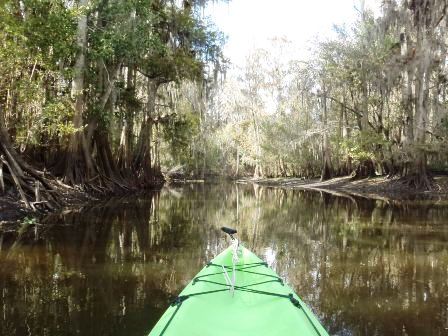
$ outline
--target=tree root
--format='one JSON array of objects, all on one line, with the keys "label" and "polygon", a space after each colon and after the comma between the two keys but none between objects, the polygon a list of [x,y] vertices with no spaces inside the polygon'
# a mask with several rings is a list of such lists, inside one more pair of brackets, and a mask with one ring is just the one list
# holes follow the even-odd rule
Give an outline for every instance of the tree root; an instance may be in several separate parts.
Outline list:
[{"label": "tree root", "polygon": [[400,183],[410,189],[417,191],[432,191],[437,190],[437,185],[432,177],[433,176],[428,175],[412,174],[413,175],[408,175],[400,178],[397,182]]},{"label": "tree root", "polygon": [[[42,184],[40,180],[28,176],[27,171],[23,171],[24,175],[20,176],[10,163],[6,159],[2,154],[0,160],[7,169],[3,172],[4,184],[3,193],[6,193],[8,188],[14,188],[18,193],[20,199],[26,208],[35,211],[41,211],[54,210],[55,208],[59,208],[64,204],[57,200],[62,198],[62,190],[56,190],[53,186],[50,190]],[[51,182],[46,181],[46,185],[51,185]]]},{"label": "tree root", "polygon": [[61,207],[61,203],[63,188],[52,182],[49,178],[45,177],[45,173],[36,170],[22,160],[10,143],[4,130],[0,128],[0,185],[2,194],[6,193],[8,188],[13,188],[18,192],[19,198],[23,203],[25,208],[35,211],[46,211]]}]

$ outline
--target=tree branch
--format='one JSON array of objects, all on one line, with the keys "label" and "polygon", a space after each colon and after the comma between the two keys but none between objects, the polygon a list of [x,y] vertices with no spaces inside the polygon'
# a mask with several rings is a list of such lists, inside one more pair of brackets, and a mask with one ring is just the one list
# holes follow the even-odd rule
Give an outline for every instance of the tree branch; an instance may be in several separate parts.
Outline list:
[{"label": "tree branch", "polygon": [[[352,112],[359,117],[362,117],[363,113],[363,112],[356,110],[341,102],[335,98],[330,96],[324,95],[318,95],[318,97],[323,97],[327,98],[343,107]],[[376,129],[369,120],[368,123],[368,124],[373,130],[377,130]]]}]

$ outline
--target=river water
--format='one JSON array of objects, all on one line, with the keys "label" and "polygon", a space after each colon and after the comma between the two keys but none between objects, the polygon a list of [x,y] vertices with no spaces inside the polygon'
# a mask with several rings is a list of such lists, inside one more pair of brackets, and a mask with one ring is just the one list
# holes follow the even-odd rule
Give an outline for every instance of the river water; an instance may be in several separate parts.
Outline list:
[{"label": "river water", "polygon": [[147,334],[166,308],[169,302],[210,259],[228,245],[218,227],[223,226],[235,227],[245,245],[267,261],[296,291],[311,308],[332,335],[448,335],[448,201],[419,201],[391,202],[299,190],[288,190],[224,183],[164,188],[159,192],[111,200],[49,217],[44,223],[27,222],[19,234],[0,235],[0,335],[80,335],[143,336]]}]

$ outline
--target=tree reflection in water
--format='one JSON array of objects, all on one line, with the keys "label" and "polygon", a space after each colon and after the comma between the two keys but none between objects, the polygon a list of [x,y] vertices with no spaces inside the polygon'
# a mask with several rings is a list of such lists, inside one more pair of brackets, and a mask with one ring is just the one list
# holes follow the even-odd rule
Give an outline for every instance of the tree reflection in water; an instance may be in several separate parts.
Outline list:
[{"label": "tree reflection in water", "polygon": [[227,245],[218,228],[223,225],[237,227],[245,244],[267,260],[297,291],[319,316],[332,335],[441,335],[447,332],[448,322],[448,202],[421,201],[391,202],[333,195],[310,191],[271,189],[231,184],[187,185],[182,188],[166,188],[157,193],[111,200],[75,211],[50,216],[41,227],[30,228],[20,235],[1,236],[0,267],[0,335],[146,335],[167,306],[170,298],[178,293],[204,264]]}]

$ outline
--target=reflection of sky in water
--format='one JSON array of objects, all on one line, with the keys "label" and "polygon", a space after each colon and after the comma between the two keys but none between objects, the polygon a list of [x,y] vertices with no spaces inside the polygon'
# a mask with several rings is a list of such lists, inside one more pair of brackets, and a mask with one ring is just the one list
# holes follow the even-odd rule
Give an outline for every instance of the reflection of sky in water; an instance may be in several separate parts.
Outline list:
[{"label": "reflection of sky in water", "polygon": [[264,255],[264,259],[268,264],[269,266],[274,268],[276,266],[274,265],[276,258],[276,253],[271,247],[267,247],[265,250]]},{"label": "reflection of sky in water", "polygon": [[410,335],[444,335],[448,322],[448,205],[424,202],[399,204],[373,200],[340,198],[313,192],[257,188],[227,184],[190,186],[170,190],[164,189],[160,194],[114,199],[82,211],[51,217],[39,233],[32,229],[16,243],[11,235],[0,237],[3,242],[0,251],[0,335],[20,335],[28,333],[28,328],[36,335],[145,335],[167,307],[171,297],[175,296],[208,261],[230,244],[218,228],[222,226],[236,227],[242,243],[264,259],[288,282],[319,317],[332,335],[402,335],[404,330]]}]

